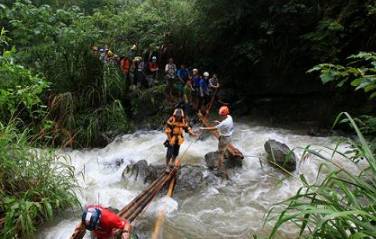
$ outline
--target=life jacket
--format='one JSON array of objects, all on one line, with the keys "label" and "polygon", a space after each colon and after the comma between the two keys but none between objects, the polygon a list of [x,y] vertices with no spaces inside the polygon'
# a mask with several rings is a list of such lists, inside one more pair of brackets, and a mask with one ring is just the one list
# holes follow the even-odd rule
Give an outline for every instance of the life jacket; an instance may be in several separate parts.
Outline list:
[{"label": "life jacket", "polygon": [[177,122],[175,117],[173,116],[167,121],[167,125],[165,129],[165,132],[169,141],[170,145],[174,145],[176,144],[180,145],[184,143],[184,135],[183,137],[184,131],[189,131],[189,127],[186,122],[184,118],[183,118],[181,122]]}]

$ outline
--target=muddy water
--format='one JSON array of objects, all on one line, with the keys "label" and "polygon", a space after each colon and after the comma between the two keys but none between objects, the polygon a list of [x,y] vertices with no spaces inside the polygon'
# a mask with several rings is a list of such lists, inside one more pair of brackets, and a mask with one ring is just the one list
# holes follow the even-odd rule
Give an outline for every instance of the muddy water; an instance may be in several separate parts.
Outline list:
[{"label": "muddy water", "polygon": [[[246,156],[243,167],[230,173],[231,180],[216,184],[195,193],[188,192],[173,199],[160,198],[151,204],[135,223],[142,236],[149,239],[158,210],[167,204],[167,216],[163,229],[162,238],[250,238],[252,234],[265,235],[271,230],[271,224],[264,225],[264,215],[274,204],[295,194],[301,185],[297,175],[302,174],[311,181],[315,180],[319,166],[323,162],[312,156],[305,160],[301,160],[294,175],[289,177],[268,165],[265,159],[263,146],[265,141],[269,139],[275,139],[285,143],[296,150],[297,157],[301,157],[304,147],[308,145],[316,145],[335,146],[337,138],[331,137],[314,137],[303,135],[295,131],[251,125],[242,123],[236,125],[236,131],[233,139],[234,143]],[[75,167],[76,175],[80,188],[76,190],[82,205],[96,203],[121,209],[147,186],[135,181],[127,184],[122,181],[121,174],[127,164],[144,159],[153,164],[164,164],[165,149],[162,144],[165,138],[164,134],[159,131],[140,132],[120,137],[105,148],[101,149],[67,151],[61,153],[70,158],[69,163]],[[57,239],[68,239],[80,218],[80,210],[69,211],[52,223],[46,226],[38,238]],[[202,141],[194,142],[184,156],[183,163],[204,165],[204,156],[207,152],[215,150],[217,142],[214,138],[210,137]],[[278,233],[282,238],[293,238],[296,231],[292,226],[287,226]],[[349,162],[342,160],[340,156],[335,156],[333,160],[347,168],[354,167]],[[185,151],[192,141],[188,138],[180,152]],[[323,149],[322,154],[331,155],[328,151]],[[340,150],[346,150],[343,146]]]}]

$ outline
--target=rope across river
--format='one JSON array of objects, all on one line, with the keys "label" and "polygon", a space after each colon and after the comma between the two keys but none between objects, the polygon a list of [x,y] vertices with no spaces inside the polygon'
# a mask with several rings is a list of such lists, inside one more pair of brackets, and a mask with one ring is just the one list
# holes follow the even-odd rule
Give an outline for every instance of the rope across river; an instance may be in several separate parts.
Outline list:
[{"label": "rope across river", "polygon": [[[127,205],[119,211],[118,215],[122,218],[128,220],[130,223],[134,221],[139,214],[145,209],[164,187],[164,186],[168,184],[168,188],[167,195],[172,198],[176,182],[176,176],[180,167],[181,163],[185,158],[186,154],[192,145],[200,138],[202,133],[201,132],[197,139],[191,142],[180,158],[176,160],[175,164],[171,170],[167,171],[162,174],[154,181],[142,192]],[[158,239],[164,220],[165,215],[164,214],[165,208],[163,207],[160,211],[155,224],[152,236],[152,239]],[[86,229],[83,223],[80,223],[76,228],[70,239],[82,239],[86,233]],[[236,148],[230,144],[227,149],[229,153],[233,156],[240,158],[244,158],[243,154]],[[198,116],[201,122],[204,126],[208,126],[208,118],[203,116],[199,114]],[[220,135],[215,130],[210,132],[218,139]],[[208,108],[208,112],[212,105],[214,100],[212,99]],[[213,98],[216,96],[214,94]]]}]

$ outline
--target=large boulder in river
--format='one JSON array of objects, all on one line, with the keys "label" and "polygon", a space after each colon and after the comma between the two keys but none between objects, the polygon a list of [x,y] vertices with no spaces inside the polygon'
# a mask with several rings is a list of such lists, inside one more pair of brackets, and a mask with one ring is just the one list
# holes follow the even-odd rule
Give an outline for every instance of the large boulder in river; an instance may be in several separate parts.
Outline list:
[{"label": "large boulder in river", "polygon": [[[195,191],[199,189],[203,186],[207,185],[206,177],[205,177],[204,173],[206,169],[202,166],[184,165],[179,169],[177,176],[177,183],[175,187],[175,192],[177,193],[185,191],[186,192],[191,192]],[[149,165],[145,160],[141,160],[134,164],[128,165],[122,174],[123,180],[127,180],[131,179],[135,181],[140,181],[146,184],[150,183],[157,179],[162,173],[164,173],[166,168],[165,165]]]},{"label": "large boulder in river", "polygon": [[[219,152],[217,151],[213,152],[210,152],[205,155],[205,159],[207,167],[211,170],[218,170],[219,164]],[[242,167],[242,165],[243,159],[242,159],[238,157],[234,157],[229,154],[228,151],[226,151],[224,160],[224,164],[226,168],[229,168]]]},{"label": "large boulder in river", "polygon": [[296,169],[296,165],[297,159],[295,153],[285,144],[279,142],[275,140],[268,140],[264,145],[265,150],[268,154],[268,161],[274,166],[280,167],[290,172],[295,170]]}]

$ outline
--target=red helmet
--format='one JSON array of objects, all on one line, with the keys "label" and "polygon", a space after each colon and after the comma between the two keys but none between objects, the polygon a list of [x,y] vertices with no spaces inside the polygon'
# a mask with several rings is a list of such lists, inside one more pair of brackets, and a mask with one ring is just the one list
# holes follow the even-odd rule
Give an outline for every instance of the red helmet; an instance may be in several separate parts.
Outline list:
[{"label": "red helmet", "polygon": [[221,107],[220,107],[219,111],[219,115],[224,116],[225,116],[229,115],[230,111],[229,113],[229,108],[227,106],[223,106]]}]

